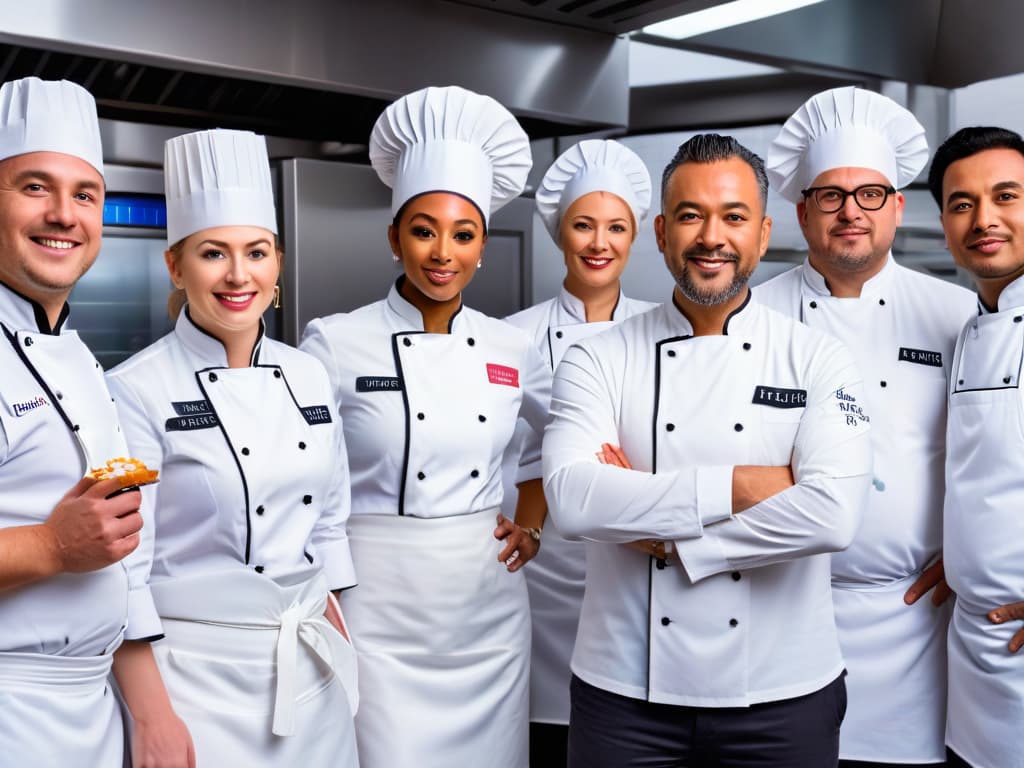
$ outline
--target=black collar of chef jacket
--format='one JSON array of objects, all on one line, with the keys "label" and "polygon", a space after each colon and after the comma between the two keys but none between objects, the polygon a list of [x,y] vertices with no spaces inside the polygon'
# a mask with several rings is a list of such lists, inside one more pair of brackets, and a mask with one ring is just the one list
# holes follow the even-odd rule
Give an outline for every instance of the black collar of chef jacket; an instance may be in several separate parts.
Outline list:
[{"label": "black collar of chef jacket", "polygon": [[[265,334],[265,322],[261,316],[258,333],[250,357],[250,366],[255,366],[259,364],[259,355],[261,347],[261,343]],[[223,347],[223,342],[194,321],[186,304],[183,309],[188,320],[193,327],[204,335],[215,341]]]},{"label": "black collar of chef jacket", "polygon": [[58,317],[57,323],[51,328],[47,314],[41,305],[32,299],[22,294],[5,283],[0,281],[1,284],[17,296],[28,303],[32,307],[38,332],[42,334],[51,335],[59,335],[63,326],[70,314],[70,309],[69,304],[65,302]]},{"label": "black collar of chef jacket", "polygon": [[[748,285],[746,289],[746,295],[743,302],[727,316],[723,324],[722,335],[728,335],[728,330],[731,319],[742,311],[747,307],[751,300],[752,292]],[[675,307],[683,316],[687,321],[692,323],[689,319],[678,302],[674,290],[672,293],[672,302]]]},{"label": "black collar of chef jacket", "polygon": [[[395,280],[395,287],[398,293],[398,298],[412,306],[411,302],[401,293],[401,289],[406,279],[406,275],[402,274]],[[448,334],[450,334],[456,317],[460,314],[464,306],[464,302],[462,300],[460,294],[460,305],[452,315],[449,320],[447,327]]]}]

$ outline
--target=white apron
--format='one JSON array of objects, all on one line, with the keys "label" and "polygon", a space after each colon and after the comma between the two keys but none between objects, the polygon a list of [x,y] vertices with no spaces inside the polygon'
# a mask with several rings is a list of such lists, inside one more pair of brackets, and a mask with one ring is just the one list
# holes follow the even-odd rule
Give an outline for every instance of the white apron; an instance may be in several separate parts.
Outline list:
[{"label": "white apron", "polygon": [[[1024,480],[1020,459],[1024,438],[1024,413],[1020,383],[1024,352],[1024,306],[978,317],[965,328],[958,346],[951,389],[948,422],[947,495],[944,550],[947,579],[958,596],[949,633],[949,696],[946,742],[975,768],[1024,768],[1024,652],[1010,653],[1007,647],[1012,635],[1022,627],[1018,620],[996,626],[986,616],[992,608],[1024,599]],[[1009,299],[1020,281],[1005,289],[999,300]]]},{"label": "white apron", "polygon": [[374,695],[365,697],[355,720],[362,768],[452,768],[456,766],[486,766],[490,768],[526,768],[528,761],[527,707],[530,623],[523,572],[511,574],[496,559],[502,545],[493,536],[497,507],[471,514],[433,519],[388,515],[353,515],[349,522],[350,544],[361,585],[345,593],[345,614],[357,637],[360,685]]},{"label": "white apron", "polygon": [[323,616],[328,594],[322,575],[285,587],[245,569],[229,572],[180,578],[152,584],[153,596],[163,622],[165,639],[153,645],[154,655],[175,710],[185,722],[193,738],[198,768],[224,768],[235,765],[351,768],[358,765],[353,731],[345,726],[357,706],[355,651]]},{"label": "white apron", "polygon": [[[107,683],[112,661],[111,654],[87,657],[69,657],[27,653],[2,653],[0,657],[0,768],[70,768],[69,756],[73,756],[73,765],[92,768],[120,768],[123,760],[123,735],[117,700]],[[31,739],[24,738],[25,734],[33,734]]]}]

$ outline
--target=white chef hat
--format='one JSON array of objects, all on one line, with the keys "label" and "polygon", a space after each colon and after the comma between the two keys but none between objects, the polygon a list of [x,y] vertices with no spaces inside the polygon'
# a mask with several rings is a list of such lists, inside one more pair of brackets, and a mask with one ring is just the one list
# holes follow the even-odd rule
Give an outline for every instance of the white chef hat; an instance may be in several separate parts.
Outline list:
[{"label": "white chef hat", "polygon": [[652,185],[648,170],[639,156],[621,143],[611,140],[585,140],[576,144],[557,158],[545,174],[536,193],[536,209],[555,243],[559,243],[559,227],[566,210],[580,197],[595,191],[609,192],[621,198],[631,209],[636,226],[646,217],[650,206]]},{"label": "white chef hat", "polygon": [[33,152],[56,152],[75,156],[90,164],[102,175],[103,171],[102,148],[95,101],[91,94],[81,86],[68,81],[44,81],[34,76],[4,83],[0,88],[0,160]]},{"label": "white chef hat", "polygon": [[223,226],[257,226],[278,234],[267,149],[264,137],[248,131],[216,129],[191,133],[172,138],[165,143],[164,180],[167,210],[167,242],[172,245],[194,233],[207,228]]},{"label": "white chef hat", "polygon": [[860,167],[876,170],[887,178],[894,187],[901,188],[912,182],[928,161],[928,147],[924,129],[911,112],[890,99],[874,92],[850,86],[824,91],[810,98],[785,123],[767,152],[766,171],[773,187],[787,200],[797,203],[801,198],[801,190],[809,187],[817,176],[828,170],[843,167]]},{"label": "white chef hat", "polygon": [[486,226],[490,214],[515,197],[523,190],[532,163],[529,139],[512,114],[494,99],[456,86],[426,88],[407,95],[392,103],[377,120],[371,133],[369,151],[370,161],[381,180],[393,190],[391,212],[394,216],[410,199],[421,194],[440,191],[457,193],[473,202],[481,212]]}]

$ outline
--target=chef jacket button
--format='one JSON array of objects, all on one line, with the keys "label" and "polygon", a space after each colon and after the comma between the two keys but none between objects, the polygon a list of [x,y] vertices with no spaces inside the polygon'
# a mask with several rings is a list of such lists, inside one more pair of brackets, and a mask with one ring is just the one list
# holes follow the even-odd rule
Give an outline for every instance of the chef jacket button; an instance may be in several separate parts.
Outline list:
[{"label": "chef jacket button", "polygon": [[306,444],[303,440],[298,443],[298,447],[301,451],[306,449]]},{"label": "chef jacket button", "polygon": [[26,347],[30,346],[34,343],[32,338],[30,337],[26,337],[24,341]]},{"label": "chef jacket button", "polygon": [[256,514],[260,516],[264,515],[265,509],[263,505],[259,505],[256,509]]},{"label": "chef jacket button", "polygon": [[408,347],[412,346],[412,342],[408,337],[404,337],[406,338],[403,338],[403,344]]},{"label": "chef jacket button", "polygon": [[667,351],[667,356],[670,357],[675,357],[676,355],[676,351],[671,349]]},{"label": "chef jacket button", "polygon": [[662,626],[668,626],[671,622],[671,620],[667,617],[662,617],[661,622]]},{"label": "chef jacket button", "polygon": [[814,309],[817,308],[817,302],[815,301],[811,301],[809,304],[810,308]]},{"label": "chef jacket button", "polygon": [[94,367],[98,369],[100,368],[100,364],[97,362],[95,362],[94,365]]},{"label": "chef jacket button", "polygon": [[481,423],[486,422],[487,419],[485,415],[480,414],[479,416],[478,414],[478,419]]},{"label": "chef jacket button", "polygon": [[669,423],[667,424],[666,425],[666,430],[670,432],[675,430],[675,426],[673,423]]},{"label": "chef jacket button", "polygon": [[732,627],[736,627],[739,623],[737,619],[733,618],[731,618],[728,624]]},{"label": "chef jacket button", "polygon": [[737,432],[741,432],[744,428],[742,424],[737,422],[734,426],[734,430]]},{"label": "chef jacket button", "polygon": [[264,566],[260,565],[256,565],[254,569],[256,572],[262,574],[264,571]]},{"label": "chef jacket button", "polygon": [[562,331],[556,331],[556,338],[560,338],[559,339],[563,338],[563,334],[564,335]]},{"label": "chef jacket button", "polygon": [[424,420],[425,418],[425,414],[421,412],[417,413],[417,419],[420,420]]},{"label": "chef jacket button", "polygon": [[69,636],[65,636],[64,641],[66,646],[70,644],[70,641]]},{"label": "chef jacket button", "polygon": [[[63,396],[62,392],[57,392],[55,393],[58,400],[62,400]],[[113,398],[111,398],[112,403],[113,402]]]},{"label": "chef jacket button", "polygon": [[1013,318],[1013,322],[1018,323],[1022,322],[1023,319],[1024,321],[1024,316],[1016,316]]},{"label": "chef jacket button", "polygon": [[879,299],[879,305],[881,306],[885,306],[885,302],[886,303],[884,299]]},{"label": "chef jacket button", "polygon": [[479,470],[475,469],[473,469],[470,474],[472,478],[476,478],[480,475]]},{"label": "chef jacket button", "polygon": [[76,424],[72,426],[72,428],[74,432],[78,432],[80,428],[80,425]]},{"label": "chef jacket button", "polygon": [[742,346],[744,350],[749,351],[751,348],[751,344],[748,342],[744,342]]},{"label": "chef jacket button", "polygon": [[421,471],[417,473],[417,478],[420,480],[424,480],[426,476],[424,472]]},{"label": "chef jacket button", "polygon": [[959,379],[958,382],[959,385],[963,385],[964,384],[964,380],[963,379]]},{"label": "chef jacket button", "polygon": [[248,456],[250,454],[250,450],[246,447],[243,447],[241,450],[242,455]]},{"label": "chef jacket button", "polygon": [[218,378],[216,374],[216,373],[211,372],[208,376],[208,380],[211,382],[216,382]]},{"label": "chef jacket button", "polygon": [[731,572],[731,576],[734,581],[740,581],[742,577],[741,573],[737,571]]},{"label": "chef jacket button", "polygon": [[666,566],[666,561],[659,558],[655,558],[655,565],[658,570],[664,570]]},{"label": "chef jacket button", "polygon": [[885,380],[881,380],[883,381],[880,381],[880,386],[884,388],[885,387],[887,386],[887,382]]},{"label": "chef jacket button", "polygon": [[308,494],[304,495],[302,500],[303,504],[308,505],[312,503],[312,496]]},{"label": "chef jacket button", "polygon": [[281,371],[276,369],[275,369],[273,373],[274,377],[277,378],[281,378],[282,376]]},{"label": "chef jacket button", "polygon": [[470,347],[475,345],[475,340],[473,337],[469,337],[468,339],[467,337],[467,343]]},{"label": "chef jacket button", "polygon": [[1005,376],[1003,379],[1003,383],[1008,384],[1011,382],[1011,377],[1009,376]]}]

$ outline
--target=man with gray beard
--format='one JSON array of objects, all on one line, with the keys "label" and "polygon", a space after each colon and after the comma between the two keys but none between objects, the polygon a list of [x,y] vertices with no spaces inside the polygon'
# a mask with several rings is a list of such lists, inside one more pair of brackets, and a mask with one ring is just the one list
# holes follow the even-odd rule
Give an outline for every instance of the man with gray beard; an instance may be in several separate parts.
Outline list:
[{"label": "man with gray beard", "polygon": [[572,668],[569,766],[592,768],[644,765],[816,768],[835,764],[845,703],[843,669],[831,603],[829,553],[846,547],[853,538],[869,485],[871,461],[868,415],[862,406],[860,375],[840,343],[758,304],[746,284],[767,247],[772,222],[765,215],[767,181],[762,160],[731,138],[707,133],[683,144],[662,177],[662,212],[655,221],[656,239],[676,284],[669,302],[569,348],[556,372],[543,453],[546,496],[560,532],[587,541],[587,583]]}]

